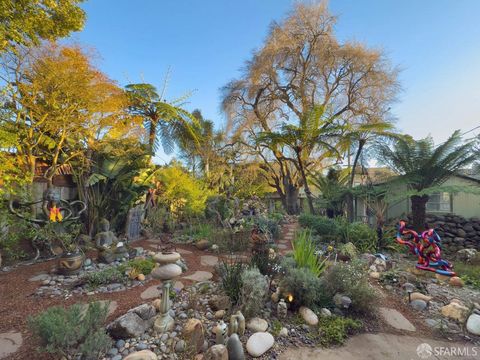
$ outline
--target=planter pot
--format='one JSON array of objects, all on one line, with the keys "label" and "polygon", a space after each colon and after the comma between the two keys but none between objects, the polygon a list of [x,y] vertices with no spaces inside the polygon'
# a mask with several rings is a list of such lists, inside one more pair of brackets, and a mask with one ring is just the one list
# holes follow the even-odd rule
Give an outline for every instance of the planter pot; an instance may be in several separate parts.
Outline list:
[{"label": "planter pot", "polygon": [[79,271],[83,265],[84,259],[84,255],[78,251],[74,253],[65,253],[60,256],[57,263],[57,268],[59,273],[66,275],[73,274]]}]

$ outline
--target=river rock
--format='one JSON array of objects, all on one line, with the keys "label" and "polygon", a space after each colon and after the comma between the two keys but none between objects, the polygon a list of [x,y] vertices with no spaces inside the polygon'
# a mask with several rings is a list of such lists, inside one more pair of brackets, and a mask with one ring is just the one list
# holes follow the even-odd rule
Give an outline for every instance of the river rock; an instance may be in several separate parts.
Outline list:
[{"label": "river rock", "polygon": [[257,332],[250,336],[250,337],[247,341],[246,348],[248,353],[253,357],[260,357],[265,353],[273,346],[275,341],[273,336],[269,333],[265,332]]},{"label": "river rock", "polygon": [[125,357],[124,360],[157,360],[157,355],[153,352],[149,350],[141,350],[143,351],[134,352]]},{"label": "river rock", "polygon": [[301,308],[300,306],[299,312],[302,317],[307,324],[312,326],[316,326],[318,324],[318,320],[319,321],[317,316],[313,311],[306,307],[302,306]]},{"label": "river rock", "polygon": [[322,308],[320,311],[320,315],[323,317],[328,317],[332,316],[332,314],[330,310],[326,308]]},{"label": "river rock", "polygon": [[441,308],[441,312],[443,316],[456,320],[462,323],[465,321],[468,314],[469,309],[461,303],[456,301],[451,301],[450,304],[446,305]]},{"label": "river rock", "polygon": [[244,360],[245,358],[243,347],[238,335],[235,333],[231,335],[227,341],[228,359],[229,360]]},{"label": "river rock", "polygon": [[451,286],[462,287],[464,286],[464,282],[463,281],[460,277],[455,276],[450,278],[449,283]]},{"label": "river rock", "polygon": [[254,318],[252,318],[247,324],[247,328],[253,332],[264,332],[267,330],[268,326],[268,324],[266,320],[256,317]]},{"label": "river rock", "polygon": [[133,312],[128,312],[115,320],[107,326],[107,330],[113,338],[118,339],[125,339],[138,337],[144,334],[149,327],[151,326],[152,322],[150,319],[146,320],[141,318],[137,313]]},{"label": "river rock", "polygon": [[156,278],[154,279],[167,280],[172,279],[182,274],[182,270],[181,267],[175,264],[167,264],[154,268],[152,272],[152,277]]},{"label": "river rock", "polygon": [[474,313],[470,315],[467,321],[466,327],[468,331],[472,334],[476,335],[480,335],[480,315]]},{"label": "river rock", "polygon": [[183,332],[183,336],[190,347],[194,347],[196,349],[197,353],[201,351],[205,339],[203,325],[201,321],[197,319],[189,319],[185,325]]},{"label": "river rock", "polygon": [[204,356],[204,360],[229,360],[229,356],[227,348],[223,345],[219,344],[215,345],[214,345],[207,350]]},{"label": "river rock", "polygon": [[208,240],[204,239],[201,239],[195,243],[195,247],[200,250],[204,250],[208,249],[210,245]]},{"label": "river rock", "polygon": [[429,302],[433,299],[432,298],[431,296],[428,296],[418,292],[414,292],[410,294],[410,299],[411,301],[418,300],[422,300],[428,303]]},{"label": "river rock", "polygon": [[419,299],[417,299],[410,302],[410,306],[414,309],[418,311],[423,311],[427,306],[427,302],[423,300]]}]

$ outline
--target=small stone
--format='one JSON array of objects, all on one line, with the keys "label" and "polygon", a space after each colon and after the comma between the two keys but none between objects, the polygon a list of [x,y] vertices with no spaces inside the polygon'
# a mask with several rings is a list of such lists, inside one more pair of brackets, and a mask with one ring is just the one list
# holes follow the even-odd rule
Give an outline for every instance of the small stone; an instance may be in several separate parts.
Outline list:
[{"label": "small stone", "polygon": [[208,304],[212,310],[216,311],[221,310],[226,310],[230,309],[231,304],[230,299],[228,296],[224,295],[220,296],[215,296],[208,301]]},{"label": "small stone", "polygon": [[149,350],[141,350],[143,351],[133,352],[124,358],[124,360],[156,360],[158,359],[157,355],[153,352]]},{"label": "small stone", "polygon": [[432,298],[431,296],[428,296],[418,292],[414,292],[410,294],[410,299],[411,301],[418,300],[422,300],[428,303],[429,302],[433,299]]},{"label": "small stone", "polygon": [[265,332],[268,328],[268,324],[266,320],[256,317],[254,318],[252,318],[247,324],[247,328],[253,332]]},{"label": "small stone", "polygon": [[452,286],[458,287],[462,287],[464,286],[464,282],[463,281],[460,277],[455,276],[450,278],[449,283]]},{"label": "small stone", "polygon": [[215,345],[214,345],[208,349],[205,353],[204,358],[206,360],[230,360],[233,358],[229,358],[228,350],[227,350],[226,346],[219,344]]},{"label": "small stone", "polygon": [[480,335],[480,315],[474,313],[470,315],[467,321],[466,327],[468,331],[472,334],[476,335]]},{"label": "small stone", "polygon": [[138,345],[137,343],[136,350],[146,350],[148,347],[146,343],[139,343]]},{"label": "small stone", "polygon": [[423,300],[418,299],[410,302],[410,306],[414,309],[418,311],[422,311],[427,307],[427,303]]},{"label": "small stone", "polygon": [[200,250],[204,250],[208,249],[210,245],[208,240],[204,239],[201,239],[195,243],[195,247]]},{"label": "small stone", "polygon": [[205,339],[203,326],[201,321],[197,319],[189,319],[185,325],[183,331],[183,335],[188,345],[196,349],[197,353],[201,351],[203,344]]},{"label": "small stone", "polygon": [[330,310],[326,308],[322,308],[320,312],[320,315],[323,317],[330,317],[332,315]]},{"label": "small stone", "polygon": [[307,324],[311,326],[315,326],[318,324],[318,320],[319,321],[317,316],[313,311],[306,307],[302,306],[301,308],[300,306],[299,312],[302,317]]},{"label": "small stone", "polygon": [[443,316],[456,320],[462,323],[465,321],[468,314],[469,309],[461,303],[455,302],[453,300],[449,303],[451,304],[446,305],[441,308],[441,312]]},{"label": "small stone", "polygon": [[137,276],[137,280],[140,281],[145,281],[145,276],[144,274],[140,274]]},{"label": "small stone", "polygon": [[247,341],[246,348],[248,353],[253,357],[259,357],[266,353],[274,344],[275,340],[271,334],[266,332],[257,332],[250,336],[250,337]]},{"label": "small stone", "polygon": [[225,316],[226,312],[225,310],[219,310],[215,312],[214,317],[217,319],[221,319]]},{"label": "small stone", "polygon": [[184,351],[185,351],[186,345],[185,341],[183,340],[179,340],[175,345],[175,351],[180,353]]},{"label": "small stone", "polygon": [[288,336],[288,329],[286,327],[282,327],[282,328],[279,333],[278,335],[281,337],[285,337]]},{"label": "small stone", "polygon": [[118,354],[114,356],[110,359],[113,360],[122,360],[122,358],[123,358],[121,354]]},{"label": "small stone", "polygon": [[122,339],[121,339],[117,341],[115,345],[117,348],[118,349],[124,348],[126,344],[126,342]]},{"label": "small stone", "polygon": [[381,275],[380,272],[376,271],[373,271],[369,273],[370,278],[375,279],[380,279]]}]

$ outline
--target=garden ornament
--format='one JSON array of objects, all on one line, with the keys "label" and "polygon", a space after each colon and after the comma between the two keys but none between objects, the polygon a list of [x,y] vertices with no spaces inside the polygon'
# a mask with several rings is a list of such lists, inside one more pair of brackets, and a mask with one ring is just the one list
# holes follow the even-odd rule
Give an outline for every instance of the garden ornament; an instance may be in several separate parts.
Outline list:
[{"label": "garden ornament", "polygon": [[287,314],[287,305],[284,299],[282,297],[279,302],[277,306],[277,317],[280,318],[286,318]]},{"label": "garden ornament", "polygon": [[229,332],[228,334],[231,335],[236,333],[240,336],[243,336],[245,332],[245,318],[241,311],[238,311],[230,317]]},{"label": "garden ornament", "polygon": [[213,331],[216,335],[216,344],[219,345],[225,345],[227,340],[227,326],[223,320],[220,320],[216,326],[215,327]]},{"label": "garden ornament", "polygon": [[[408,229],[407,230],[405,221],[400,221],[399,224],[396,239],[397,242],[408,247],[411,253],[418,257],[418,261],[416,265],[417,269],[429,271],[448,276],[454,276],[456,275],[453,269],[453,264],[441,258],[440,237],[435,231],[434,229],[427,229],[419,235],[416,231]],[[409,239],[405,239],[403,238],[409,235]]]}]

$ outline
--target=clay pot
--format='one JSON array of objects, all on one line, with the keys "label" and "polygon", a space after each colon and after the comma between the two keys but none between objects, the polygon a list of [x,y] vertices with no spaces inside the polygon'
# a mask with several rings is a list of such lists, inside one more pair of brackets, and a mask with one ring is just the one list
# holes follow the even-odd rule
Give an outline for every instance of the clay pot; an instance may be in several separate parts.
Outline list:
[{"label": "clay pot", "polygon": [[80,252],[76,252],[74,253],[65,253],[60,256],[57,263],[57,269],[59,273],[66,275],[73,274],[79,271],[83,265],[84,259],[84,255]]}]

